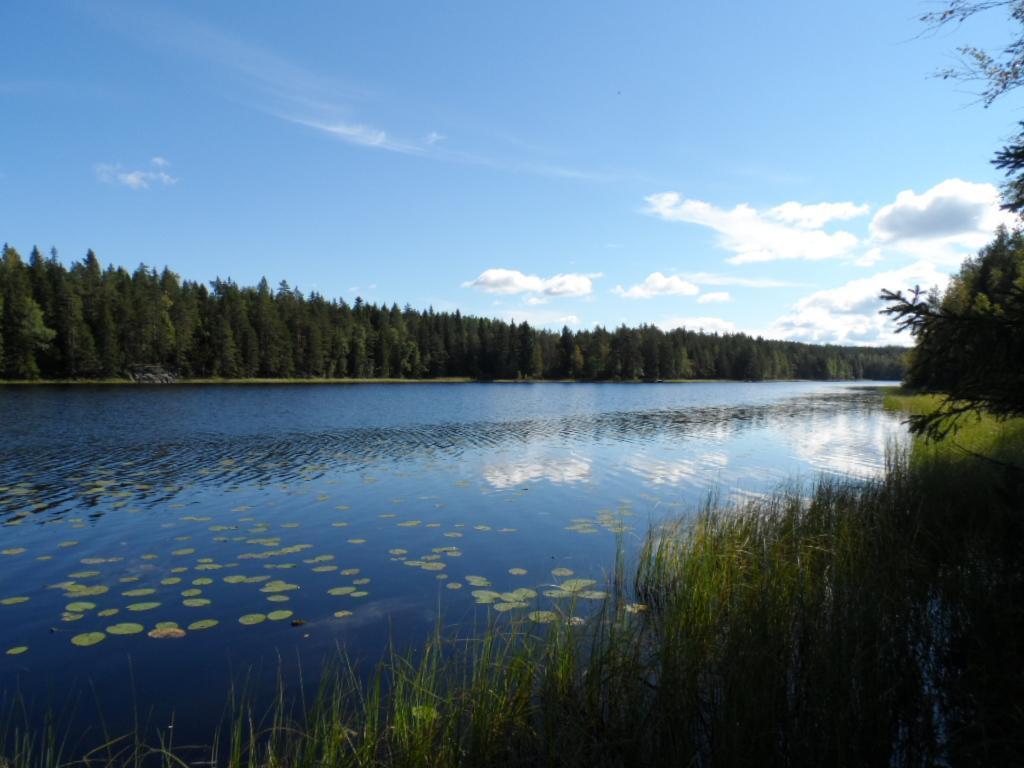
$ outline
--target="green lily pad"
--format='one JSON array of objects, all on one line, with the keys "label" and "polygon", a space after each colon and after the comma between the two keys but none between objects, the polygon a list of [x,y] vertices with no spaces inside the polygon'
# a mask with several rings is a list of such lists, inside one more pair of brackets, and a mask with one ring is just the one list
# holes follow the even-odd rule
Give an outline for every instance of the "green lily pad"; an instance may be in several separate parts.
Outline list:
[{"label": "green lily pad", "polygon": [[200,607],[210,605],[212,601],[208,599],[204,598],[188,598],[183,601],[183,605],[187,607]]},{"label": "green lily pad", "polygon": [[574,571],[571,569],[563,567],[559,567],[551,570],[551,574],[555,576],[560,578],[574,575]]},{"label": "green lily pad", "polygon": [[533,611],[526,615],[530,620],[536,623],[550,623],[557,620],[557,614],[552,611]]},{"label": "green lily pad", "polygon": [[337,611],[333,614],[335,618],[346,618],[353,615],[353,612],[348,610],[341,610]]},{"label": "green lily pad", "polygon": [[30,597],[19,596],[11,597],[0,599],[0,605],[4,605],[6,606],[20,604],[29,601]]},{"label": "green lily pad", "polygon": [[458,582],[450,582],[445,585],[447,589],[453,590],[457,590],[462,588],[462,584]]},{"label": "green lily pad", "polygon": [[215,619],[206,619],[194,622],[188,625],[188,630],[191,631],[202,630],[211,628],[219,624],[219,621]]},{"label": "green lily pad", "polygon": [[504,612],[516,609],[525,608],[529,605],[527,602],[517,601],[511,601],[509,602],[499,602],[492,605],[493,609],[500,612]]},{"label": "green lily pad", "polygon": [[559,588],[565,592],[576,593],[580,592],[596,584],[596,581],[591,579],[570,579],[559,585]]},{"label": "green lily pad", "polygon": [[167,586],[175,585],[181,583],[182,579],[179,577],[168,577],[161,580],[159,584]]},{"label": "green lily pad", "polygon": [[141,588],[139,589],[133,589],[120,593],[124,596],[129,597],[141,597],[154,594],[157,590],[150,588]]},{"label": "green lily pad", "polygon": [[266,616],[266,618],[272,621],[278,621],[290,618],[293,614],[293,612],[289,610],[277,610],[269,612]]},{"label": "green lily pad", "polygon": [[519,568],[515,568],[511,568],[507,571],[510,575],[519,576],[527,574],[527,569]]},{"label": "green lily pad", "polygon": [[277,593],[267,596],[267,601],[274,602],[286,602],[291,599],[286,595]]},{"label": "green lily pad", "polygon": [[266,614],[256,613],[248,614],[242,616],[237,620],[244,625],[253,625],[261,623],[267,619]]},{"label": "green lily pad", "polygon": [[343,587],[336,587],[328,590],[328,594],[334,596],[339,596],[350,595],[358,590],[354,587],[345,586]]},{"label": "green lily pad", "polygon": [[17,646],[11,648],[6,651],[6,655],[13,656],[21,655],[29,650],[28,646]]},{"label": "green lily pad", "polygon": [[104,632],[90,632],[77,635],[71,638],[71,643],[77,646],[83,647],[87,647],[95,645],[105,640],[106,636]]},{"label": "green lily pad", "polygon": [[141,602],[127,605],[126,608],[129,611],[138,612],[151,610],[158,607],[162,604],[158,602]]},{"label": "green lily pad", "polygon": [[106,628],[106,632],[112,635],[131,635],[140,633],[144,631],[143,625],[136,623],[125,622],[112,625]]},{"label": "green lily pad", "polygon": [[97,616],[105,618],[110,617],[116,615],[120,610],[116,608],[107,608],[109,609],[104,609],[98,612]]},{"label": "green lily pad", "polygon": [[66,611],[81,613],[85,611],[91,610],[96,608],[96,604],[91,602],[83,601],[79,602],[72,602],[65,606]]},{"label": "green lily pad", "polygon": [[195,588],[183,590],[180,594],[184,597],[196,597],[202,594],[202,590]]}]

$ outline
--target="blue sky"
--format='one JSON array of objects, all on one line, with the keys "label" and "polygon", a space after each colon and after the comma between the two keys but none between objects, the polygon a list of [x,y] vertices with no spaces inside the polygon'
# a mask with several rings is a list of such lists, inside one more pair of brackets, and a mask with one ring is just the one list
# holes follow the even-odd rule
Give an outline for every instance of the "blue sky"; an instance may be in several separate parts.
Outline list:
[{"label": "blue sky", "polygon": [[6,48],[0,75],[0,237],[23,251],[54,246],[67,263],[93,248],[105,264],[170,266],[187,279],[287,280],[308,292],[505,317],[558,327],[650,323],[758,333],[780,338],[875,345],[894,338],[876,311],[878,288],[939,284],[1005,220],[997,205],[998,172],[988,162],[1019,119],[1011,96],[985,110],[964,85],[931,77],[965,43],[994,47],[1011,28],[999,11],[942,34],[925,35],[918,17],[935,4],[899,1],[750,3],[272,2],[41,2],[0,6]]}]

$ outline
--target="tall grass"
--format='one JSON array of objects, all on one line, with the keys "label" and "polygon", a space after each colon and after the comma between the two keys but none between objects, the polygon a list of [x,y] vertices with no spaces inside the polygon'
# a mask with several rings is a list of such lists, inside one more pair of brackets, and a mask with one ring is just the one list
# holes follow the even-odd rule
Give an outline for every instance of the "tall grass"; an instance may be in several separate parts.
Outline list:
[{"label": "tall grass", "polygon": [[[963,434],[971,452],[916,444],[912,454],[891,455],[884,477],[874,481],[821,480],[806,494],[796,488],[727,508],[710,504],[695,515],[651,529],[633,570],[617,560],[601,611],[582,626],[567,620],[544,626],[505,620],[467,637],[432,636],[414,655],[392,652],[368,675],[342,661],[327,670],[313,702],[238,703],[210,747],[194,751],[166,743],[144,749],[140,738],[116,759],[125,764],[269,766],[455,766],[1008,765],[1024,763],[1024,486],[1017,469],[976,456],[1017,456],[1021,425]],[[66,755],[43,747],[57,740],[22,736],[2,746],[12,768],[67,764]]]}]

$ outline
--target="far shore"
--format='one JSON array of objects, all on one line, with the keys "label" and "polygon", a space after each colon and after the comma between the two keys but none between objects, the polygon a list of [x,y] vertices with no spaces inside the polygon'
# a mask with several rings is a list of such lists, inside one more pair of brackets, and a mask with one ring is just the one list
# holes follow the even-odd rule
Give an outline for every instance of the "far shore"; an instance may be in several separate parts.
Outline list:
[{"label": "far shore", "polygon": [[549,384],[553,383],[644,384],[662,383],[681,384],[704,383],[742,383],[858,381],[889,381],[869,379],[773,379],[755,380],[733,379],[596,379],[480,379],[468,377],[440,377],[436,378],[196,378],[180,379],[169,382],[138,382],[127,378],[0,380],[0,386],[129,386],[150,387],[191,385],[348,385],[371,384],[465,384],[469,383],[498,384]]}]

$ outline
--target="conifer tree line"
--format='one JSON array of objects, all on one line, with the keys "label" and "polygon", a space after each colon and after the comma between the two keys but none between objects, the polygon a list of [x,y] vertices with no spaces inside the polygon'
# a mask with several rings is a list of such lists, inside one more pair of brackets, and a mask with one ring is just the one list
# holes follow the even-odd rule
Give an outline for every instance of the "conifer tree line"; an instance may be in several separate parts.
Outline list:
[{"label": "conifer tree line", "polygon": [[14,248],[5,245],[0,262],[0,357],[3,379],[118,378],[141,366],[157,366],[185,378],[248,378],[255,377],[406,378],[469,377],[477,379],[558,378],[617,380],[697,378],[718,379],[899,379],[903,373],[902,348],[855,348],[767,340],[740,334],[706,334],[684,329],[664,331],[652,325],[555,332],[520,323],[444,312],[327,299],[315,292],[307,295],[283,282],[274,290],[264,278],[256,287],[242,287],[229,280],[215,280],[209,285],[181,279],[167,268],[160,272],[141,264],[134,272],[110,266],[104,269],[92,251],[67,269],[53,250],[47,258],[34,248],[26,262]]}]

